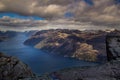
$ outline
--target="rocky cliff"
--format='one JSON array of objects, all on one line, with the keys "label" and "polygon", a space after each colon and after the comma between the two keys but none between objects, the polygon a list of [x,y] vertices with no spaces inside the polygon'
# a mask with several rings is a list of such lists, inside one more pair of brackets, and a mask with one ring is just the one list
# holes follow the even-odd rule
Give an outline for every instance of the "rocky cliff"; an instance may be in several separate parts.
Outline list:
[{"label": "rocky cliff", "polygon": [[27,77],[33,77],[34,75],[28,66],[20,61],[16,58],[11,56],[8,56],[2,53],[0,53],[0,80],[19,80],[20,78],[20,80]]},{"label": "rocky cliff", "polygon": [[45,30],[39,31],[33,35],[27,40],[23,43],[26,45],[34,46],[34,47],[42,50],[52,54],[62,55],[66,57],[72,57],[83,60],[92,61],[105,61],[106,53],[106,48],[105,44],[106,46],[105,39],[107,34],[109,34],[109,32],[103,31],[84,31],[74,30],[62,29],[58,29],[56,30]]}]

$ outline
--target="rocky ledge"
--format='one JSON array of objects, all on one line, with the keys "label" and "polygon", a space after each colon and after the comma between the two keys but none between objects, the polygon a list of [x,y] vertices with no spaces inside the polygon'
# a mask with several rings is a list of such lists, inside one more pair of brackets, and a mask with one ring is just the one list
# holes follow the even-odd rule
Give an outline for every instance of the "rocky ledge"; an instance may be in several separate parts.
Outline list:
[{"label": "rocky ledge", "polygon": [[2,53],[0,53],[0,80],[22,80],[24,78],[29,77],[33,77],[34,75],[28,66],[20,61],[16,58],[11,56],[8,56]]},{"label": "rocky ledge", "polygon": [[[43,76],[41,79],[42,80],[120,80],[120,61],[118,60],[114,60],[116,61],[113,61],[106,63],[102,65],[100,65],[93,67],[83,67],[71,68],[58,71],[48,74],[44,75]],[[32,80],[36,80],[38,79],[34,79]],[[29,78],[28,80],[30,80]]]},{"label": "rocky ledge", "polygon": [[92,31],[94,30],[88,31],[71,30],[65,29],[57,29],[55,30],[45,30],[39,31],[33,35],[27,40],[23,43],[26,45],[33,46],[36,48],[40,49],[44,51],[47,51],[49,53],[58,55],[62,55],[66,57],[71,57],[76,58],[81,60],[94,61],[99,61],[101,62],[106,60],[106,41],[105,43],[106,36],[107,34],[120,33],[120,32],[116,30],[111,32],[109,31]]}]

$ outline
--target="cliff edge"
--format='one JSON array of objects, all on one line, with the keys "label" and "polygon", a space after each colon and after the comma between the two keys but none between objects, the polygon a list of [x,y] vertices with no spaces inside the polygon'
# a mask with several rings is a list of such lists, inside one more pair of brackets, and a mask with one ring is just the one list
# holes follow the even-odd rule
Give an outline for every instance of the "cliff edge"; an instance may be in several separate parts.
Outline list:
[{"label": "cliff edge", "polygon": [[34,76],[34,75],[28,66],[16,58],[11,56],[8,56],[0,52],[0,80],[17,80],[22,79],[27,77],[31,77]]}]

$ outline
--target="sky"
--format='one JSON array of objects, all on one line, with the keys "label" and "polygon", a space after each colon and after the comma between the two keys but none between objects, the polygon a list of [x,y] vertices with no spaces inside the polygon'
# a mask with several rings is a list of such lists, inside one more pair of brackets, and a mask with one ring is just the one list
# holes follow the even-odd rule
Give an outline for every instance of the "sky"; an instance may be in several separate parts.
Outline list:
[{"label": "sky", "polygon": [[[116,21],[120,21],[120,19],[118,19],[120,11],[120,4],[119,6],[120,0],[11,0],[0,0],[0,17],[5,16],[9,16],[13,18],[15,17],[20,18],[32,18],[36,20],[47,19],[51,20],[52,19],[68,18],[71,17],[75,18],[75,20],[81,21],[82,19],[82,17],[84,21],[86,18],[86,22],[89,18],[92,21],[102,22],[102,21],[109,22]],[[101,19],[103,20],[100,21],[100,19]]]},{"label": "sky", "polygon": [[15,13],[6,12],[2,12],[1,14],[0,12],[0,18],[5,17],[3,16],[8,16],[12,18],[27,19],[40,20],[44,20],[44,18],[37,16],[26,16]]},{"label": "sky", "polygon": [[[3,16],[8,16],[12,18],[17,18],[24,19],[28,19],[41,20],[45,20],[45,18],[35,15],[30,15],[32,16],[28,15],[29,16],[25,15],[22,15],[18,13],[12,12],[8,12],[10,11],[6,12],[1,12],[0,14],[0,18],[5,17]],[[67,12],[64,14],[65,18],[69,18],[74,17],[74,14],[70,12]],[[93,0],[84,0],[88,5],[93,6],[95,4],[91,1]],[[79,2],[81,0],[75,0],[75,2]]]},{"label": "sky", "polygon": [[[60,24],[62,20],[62,22],[66,25],[67,24],[71,21],[72,23],[73,21],[76,26],[76,23],[85,22],[90,22],[93,24],[99,24],[104,25],[108,24],[113,25],[120,24],[120,0],[11,0],[0,0],[0,20],[4,18],[9,16],[9,20],[11,18],[10,24],[11,22],[12,24],[12,20],[15,25],[16,25],[16,21],[18,21],[19,24],[20,22],[20,20],[15,20],[16,18],[23,20],[27,19],[38,20],[47,21],[47,24],[50,24],[51,20],[53,22],[59,21]],[[32,22],[28,22],[30,25],[30,23],[32,24],[37,23],[35,22],[31,23]],[[0,24],[4,23],[4,21],[3,19],[1,23],[0,21]],[[44,24],[45,22],[41,23]],[[23,22],[22,25],[24,25]],[[13,19],[14,17],[14,20]]]},{"label": "sky", "polygon": [[[12,18],[16,18],[25,19],[29,19],[40,20],[44,20],[46,19],[39,16],[26,16],[22,15],[12,12],[13,13],[9,12],[3,12],[1,13],[0,14],[0,18],[5,17],[3,16],[8,16]],[[75,17],[73,16],[75,15],[69,12],[67,12],[63,15],[67,18]],[[90,0],[84,0],[87,4],[91,6],[94,5],[92,1]],[[80,0],[75,0],[75,2],[78,1]]]}]

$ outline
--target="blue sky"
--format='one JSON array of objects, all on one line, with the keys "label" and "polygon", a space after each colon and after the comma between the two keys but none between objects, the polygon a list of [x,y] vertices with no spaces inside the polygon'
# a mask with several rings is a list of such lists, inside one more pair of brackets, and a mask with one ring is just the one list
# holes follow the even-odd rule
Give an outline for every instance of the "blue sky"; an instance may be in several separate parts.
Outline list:
[{"label": "blue sky", "polygon": [[[0,18],[2,18],[4,16],[8,16],[12,18],[27,19],[31,19],[38,20],[44,20],[46,19],[38,16],[28,16],[20,15],[16,13],[12,13],[6,12],[4,13],[0,13]],[[65,15],[66,18],[70,18],[74,16],[75,15],[69,12],[68,11]]]},{"label": "blue sky", "polygon": [[93,1],[91,0],[84,0],[85,2],[92,6],[93,5],[94,5]]},{"label": "blue sky", "polygon": [[120,0],[115,0],[116,5],[117,4],[120,4]]},{"label": "blue sky", "polygon": [[8,16],[12,18],[16,18],[25,19],[30,19],[39,20],[43,20],[45,19],[37,16],[26,16],[20,15],[16,13],[11,13],[7,12],[5,13],[0,13],[0,18],[2,18],[4,16]]}]

